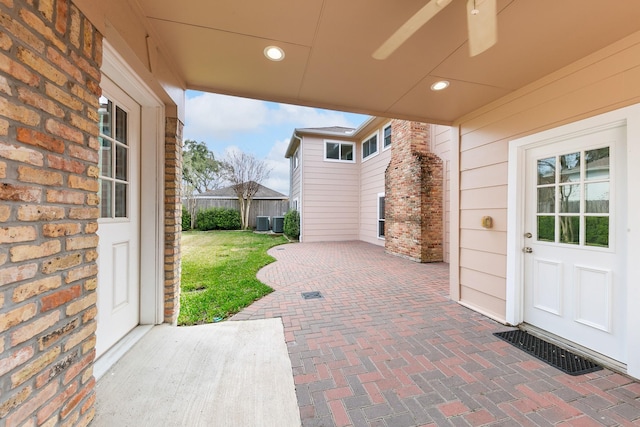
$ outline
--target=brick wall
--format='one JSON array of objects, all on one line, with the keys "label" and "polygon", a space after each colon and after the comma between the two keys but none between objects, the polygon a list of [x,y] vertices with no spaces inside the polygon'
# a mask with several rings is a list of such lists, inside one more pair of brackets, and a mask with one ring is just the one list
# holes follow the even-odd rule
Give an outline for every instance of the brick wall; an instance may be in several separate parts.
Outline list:
[{"label": "brick wall", "polygon": [[443,167],[441,159],[429,151],[430,128],[428,124],[407,121],[396,120],[392,122],[392,136],[391,159],[385,174],[385,247],[387,252],[421,262],[443,262],[443,228],[444,224],[443,195]]},{"label": "brick wall", "polygon": [[0,424],[8,426],[35,425],[87,425],[93,417],[95,396],[92,363],[95,358],[97,245],[98,192],[98,102],[103,38],[69,0],[0,0]]},{"label": "brick wall", "polygon": [[167,118],[165,132],[165,228],[164,279],[164,319],[166,323],[176,323],[179,311],[181,264],[180,265],[181,249],[180,242],[181,238],[182,222],[181,186],[182,176],[182,131],[183,125],[177,118]]}]

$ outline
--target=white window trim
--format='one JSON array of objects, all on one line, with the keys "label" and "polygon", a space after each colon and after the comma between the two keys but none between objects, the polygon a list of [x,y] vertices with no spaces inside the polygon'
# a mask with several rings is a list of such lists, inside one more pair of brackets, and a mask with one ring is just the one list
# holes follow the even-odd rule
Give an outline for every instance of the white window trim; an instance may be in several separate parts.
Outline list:
[{"label": "white window trim", "polygon": [[[364,138],[360,144],[361,148],[362,161],[363,163],[376,156],[380,153],[380,136],[378,131],[376,129],[376,131],[368,136],[369,137]],[[376,151],[372,153],[370,153],[365,159],[364,154],[364,143],[365,143],[372,139],[374,137],[376,137]]]},{"label": "white window trim", "polygon": [[[323,140],[323,160],[327,162],[346,163],[356,163],[357,154],[356,145],[354,142],[337,140]],[[351,145],[353,149],[353,160],[331,159],[327,158],[327,143],[334,143],[347,145]]]},{"label": "white window trim", "polygon": [[293,166],[292,170],[294,171],[298,169],[300,163],[299,156],[299,148],[297,148],[292,157],[293,161]]},{"label": "white window trim", "polygon": [[385,151],[390,149],[392,145],[393,141],[388,145],[385,146],[384,143],[384,132],[386,128],[390,128],[392,133],[393,133],[391,126],[391,122],[389,122],[383,126],[382,129],[381,135],[382,139],[381,141],[382,145],[382,151]]},{"label": "white window trim", "polygon": [[[379,233],[379,225],[380,221],[384,221],[386,225],[386,218],[380,218],[380,199],[386,196],[384,192],[377,194],[377,198],[376,207],[377,205],[376,214],[376,230],[377,238],[380,240],[385,240],[385,235],[381,236]],[[386,204],[386,200],[385,198],[385,202]]]}]

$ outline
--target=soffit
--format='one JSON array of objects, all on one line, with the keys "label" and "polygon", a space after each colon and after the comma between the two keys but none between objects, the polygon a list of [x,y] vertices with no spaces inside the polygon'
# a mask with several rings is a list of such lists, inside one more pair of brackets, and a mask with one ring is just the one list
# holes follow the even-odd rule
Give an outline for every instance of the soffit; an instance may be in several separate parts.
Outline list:
[{"label": "soffit", "polygon": [[[466,0],[455,0],[409,39],[406,43],[385,61],[374,60],[370,54],[401,24],[425,4],[426,0],[389,1],[385,0],[275,0],[267,2],[252,0],[193,0],[178,2],[174,0],[136,0],[160,45],[185,80],[189,88],[262,99],[446,124],[480,107],[640,29],[640,0],[603,1],[599,0],[498,0],[498,44],[482,54],[471,59],[467,53]],[[262,53],[265,46],[277,44],[285,50],[286,58],[280,62],[267,62]],[[430,84],[440,79],[451,80],[451,87],[440,93],[429,91]]]}]

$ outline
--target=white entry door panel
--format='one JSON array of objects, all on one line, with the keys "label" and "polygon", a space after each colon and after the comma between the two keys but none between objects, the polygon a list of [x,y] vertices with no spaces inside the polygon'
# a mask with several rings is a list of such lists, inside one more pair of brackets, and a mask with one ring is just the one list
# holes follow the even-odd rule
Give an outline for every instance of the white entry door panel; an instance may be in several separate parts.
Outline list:
[{"label": "white entry door panel", "polygon": [[139,249],[140,229],[139,158],[140,136],[140,106],[105,76],[103,76],[103,95],[100,99],[100,201],[101,217],[99,221],[99,252],[98,295],[97,338],[96,349],[98,357],[138,325],[140,316],[139,307],[140,284],[139,273],[140,258]]},{"label": "white entry door panel", "polygon": [[624,274],[626,249],[626,210],[624,198],[625,191],[626,163],[624,158],[626,129],[624,125],[590,132],[564,140],[526,149],[526,176],[524,258],[524,321],[530,324],[620,362],[626,363],[626,278]]}]

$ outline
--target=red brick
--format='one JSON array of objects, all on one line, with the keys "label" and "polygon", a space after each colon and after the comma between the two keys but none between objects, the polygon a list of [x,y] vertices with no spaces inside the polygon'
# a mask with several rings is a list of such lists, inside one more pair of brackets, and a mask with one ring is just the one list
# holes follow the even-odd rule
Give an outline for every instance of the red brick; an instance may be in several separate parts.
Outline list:
[{"label": "red brick", "polygon": [[67,352],[80,343],[95,333],[96,329],[96,323],[94,322],[85,326],[80,330],[69,338],[64,345],[64,351]]},{"label": "red brick", "polygon": [[[91,77],[97,82],[101,81],[100,80],[100,73],[98,68],[88,62],[84,57],[78,56],[76,52],[72,51],[70,56],[72,60],[77,66]],[[87,85],[90,91],[95,92],[96,88],[91,85],[89,81],[86,81]]]},{"label": "red brick", "polygon": [[67,28],[67,24],[68,12],[69,5],[68,0],[58,0],[56,3],[56,18],[55,27],[58,32],[62,34],[66,32]]},{"label": "red brick", "polygon": [[57,169],[76,174],[83,174],[86,169],[85,165],[79,161],[67,159],[60,157],[52,155],[47,155],[47,161],[50,168]]},{"label": "red brick", "polygon": [[12,34],[17,38],[38,52],[43,52],[44,50],[45,44],[38,36],[22,25],[14,18],[4,13],[0,9],[0,27],[2,27],[5,32]]},{"label": "red brick", "polygon": [[79,11],[72,3],[71,8],[71,22],[69,28],[69,35],[71,42],[76,48],[80,48],[80,38],[81,16]]},{"label": "red brick", "polygon": [[24,383],[44,369],[44,368],[52,363],[60,354],[60,348],[56,347],[41,355],[34,360],[27,364],[23,364],[18,371],[11,375],[12,389]]},{"label": "red brick", "polygon": [[438,408],[441,413],[447,417],[450,417],[463,414],[464,413],[469,412],[469,408],[460,402],[453,402],[439,405]]},{"label": "red brick", "polygon": [[36,71],[41,75],[60,86],[65,85],[68,81],[67,77],[59,70],[37,55],[33,52],[22,47],[23,46],[18,46],[17,51],[17,58],[29,67]]},{"label": "red brick", "polygon": [[43,336],[38,339],[39,348],[41,351],[47,348],[56,343],[61,339],[66,336],[72,333],[79,325],[79,321],[76,317],[68,323],[61,327]]},{"label": "red brick", "polygon": [[32,388],[33,387],[29,386],[24,388],[4,401],[0,405],[0,419],[6,418],[7,414],[15,408],[20,405],[28,399],[32,392]]},{"label": "red brick", "polygon": [[37,126],[40,122],[40,115],[31,109],[12,103],[8,100],[0,96],[0,115],[5,117],[25,124],[31,126]]},{"label": "red brick", "polygon": [[18,88],[18,92],[19,98],[23,103],[38,109],[56,117],[60,118],[64,117],[65,113],[64,111],[57,103],[50,99],[25,88]]},{"label": "red brick", "polygon": [[76,299],[81,295],[82,289],[81,285],[77,285],[56,292],[52,294],[46,296],[41,299],[41,311],[44,312],[49,311]]},{"label": "red brick", "polygon": [[17,140],[20,142],[43,148],[48,151],[59,153],[63,153],[65,148],[64,141],[46,134],[30,129],[19,127],[17,130]]},{"label": "red brick", "polygon": [[63,379],[63,384],[67,384],[75,378],[83,371],[94,361],[95,357],[95,350],[88,354],[75,364],[69,367],[66,372]]},{"label": "red brick", "polygon": [[53,16],[53,6],[54,0],[40,0],[38,4],[38,10],[47,21],[52,22]]},{"label": "red brick", "polygon": [[8,50],[13,46],[13,43],[10,37],[3,32],[4,33],[0,33],[0,49],[7,51]]}]

